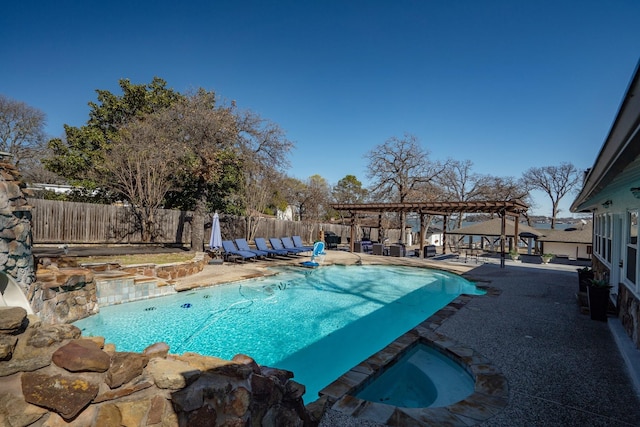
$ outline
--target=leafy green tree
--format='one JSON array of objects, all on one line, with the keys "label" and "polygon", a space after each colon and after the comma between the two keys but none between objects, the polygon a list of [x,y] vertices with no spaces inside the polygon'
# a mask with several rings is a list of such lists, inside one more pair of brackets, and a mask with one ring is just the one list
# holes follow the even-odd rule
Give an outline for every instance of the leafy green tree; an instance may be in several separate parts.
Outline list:
[{"label": "leafy green tree", "polygon": [[168,110],[167,119],[170,123],[166,125],[174,131],[169,143],[174,144],[180,154],[180,168],[175,172],[176,183],[190,182],[193,205],[192,236],[191,246],[193,250],[204,250],[204,219],[208,209],[208,203],[215,185],[223,181],[226,170],[240,168],[240,151],[238,147],[238,131],[237,120],[232,106],[218,105],[215,93],[200,89],[195,93],[187,95]]},{"label": "leafy green tree", "polygon": [[347,175],[339,181],[333,188],[332,191],[333,200],[338,203],[362,203],[366,200],[368,193],[367,189],[363,188],[362,183],[353,175]]},{"label": "leafy green tree", "polygon": [[145,115],[157,112],[170,106],[184,96],[166,87],[166,82],[155,76],[150,84],[133,84],[127,79],[120,79],[119,84],[123,95],[116,95],[106,90],[97,90],[98,102],[89,102],[90,109],[88,122],[80,127],[65,125],[65,139],[57,138],[50,140],[48,145],[52,152],[51,156],[43,161],[47,169],[65,178],[72,184],[82,186],[89,191],[97,187],[93,172],[99,171],[112,144],[117,137],[119,129],[134,118],[141,118]]}]

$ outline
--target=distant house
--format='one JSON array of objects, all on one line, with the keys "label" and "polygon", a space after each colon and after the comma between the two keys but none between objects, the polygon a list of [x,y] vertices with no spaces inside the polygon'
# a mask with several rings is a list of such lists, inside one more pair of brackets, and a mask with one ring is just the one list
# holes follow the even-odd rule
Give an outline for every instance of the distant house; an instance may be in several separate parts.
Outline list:
[{"label": "distant house", "polygon": [[[440,227],[429,226],[426,232],[425,237],[425,242],[427,245],[442,246],[443,244],[443,231]],[[414,240],[418,243],[418,237]]]},{"label": "distant house", "polygon": [[542,235],[537,238],[540,253],[549,254],[553,254],[559,257],[565,257],[571,259],[590,259],[592,252],[592,226],[591,221],[571,226],[565,229],[537,229]]},{"label": "distant house", "polygon": [[288,205],[283,212],[282,210],[277,210],[276,217],[280,220],[293,221],[294,219],[294,210],[293,206],[289,205]]},{"label": "distant house", "polygon": [[60,194],[66,194],[71,192],[75,187],[68,185],[51,184],[41,183],[34,183],[27,187],[29,190],[37,192],[38,191],[48,191]]},{"label": "distant house", "polygon": [[[475,223],[456,229],[447,232],[447,235],[458,235],[461,244],[465,236],[480,236],[482,239],[480,243],[481,247],[497,251],[500,246],[500,238],[502,231],[502,221],[499,217],[489,220]],[[518,240],[528,239],[530,247],[534,246],[532,241],[542,235],[542,231],[534,229],[525,224],[518,223]],[[510,219],[505,219],[505,236],[508,240],[507,249],[513,247],[515,238],[515,222]]]},{"label": "distant house", "polygon": [[624,328],[636,345],[640,347],[640,252],[638,248],[638,218],[640,214],[640,75],[637,67],[609,133],[593,165],[586,173],[582,189],[570,208],[572,212],[591,212],[594,218],[593,241],[593,267],[597,277],[606,279],[613,287],[611,291],[612,302],[618,307],[618,315]]}]

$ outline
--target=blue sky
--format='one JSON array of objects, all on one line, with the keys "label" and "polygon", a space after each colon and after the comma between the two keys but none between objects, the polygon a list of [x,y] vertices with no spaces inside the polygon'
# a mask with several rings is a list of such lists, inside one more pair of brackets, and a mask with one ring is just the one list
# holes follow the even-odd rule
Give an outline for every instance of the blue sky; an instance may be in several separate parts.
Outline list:
[{"label": "blue sky", "polygon": [[[166,80],[171,88],[183,92],[200,86],[278,123],[297,146],[291,154],[289,175],[302,179],[318,173],[332,184],[351,173],[367,185],[365,153],[391,137],[412,133],[435,160],[472,160],[475,173],[518,177],[530,167],[572,162],[581,170],[591,166],[609,130],[640,55],[639,0],[596,1],[518,0],[284,1],[62,1],[51,2],[26,0],[3,5],[0,22],[0,93],[40,109],[48,116],[47,132],[54,137],[63,135],[63,124],[82,126],[88,118],[88,102],[96,100],[96,88],[118,92],[118,80],[125,77],[137,84],[150,82],[155,75]],[[550,215],[550,203],[539,193],[531,213]],[[566,215],[573,196],[568,196],[560,206]]]}]

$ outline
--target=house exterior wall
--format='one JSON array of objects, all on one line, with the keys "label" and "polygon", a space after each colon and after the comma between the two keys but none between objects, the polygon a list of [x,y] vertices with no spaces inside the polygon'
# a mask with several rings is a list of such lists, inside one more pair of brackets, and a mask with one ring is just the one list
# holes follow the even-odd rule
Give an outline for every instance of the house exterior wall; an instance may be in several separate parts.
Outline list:
[{"label": "house exterior wall", "polygon": [[571,208],[571,212],[592,212],[594,216],[593,239],[593,261],[596,278],[607,280],[612,287],[611,296],[618,309],[618,316],[635,344],[639,344],[638,336],[640,328],[638,309],[640,302],[640,252],[638,248],[638,218],[640,214],[640,95],[640,61],[635,70],[609,133],[592,167],[585,172],[583,186]]},{"label": "house exterior wall", "polygon": [[592,245],[560,242],[543,242],[543,248],[542,252],[546,254],[550,253],[559,256],[565,256],[571,259],[589,259],[590,255],[588,251],[588,247]]},{"label": "house exterior wall", "polygon": [[594,239],[593,244],[594,270],[598,278],[608,279],[612,286],[611,293],[611,298],[618,311],[618,315],[626,331],[636,345],[640,347],[640,251],[638,251],[638,218],[640,214],[640,200],[633,198],[617,198],[611,197],[611,207],[597,210],[594,216]]}]

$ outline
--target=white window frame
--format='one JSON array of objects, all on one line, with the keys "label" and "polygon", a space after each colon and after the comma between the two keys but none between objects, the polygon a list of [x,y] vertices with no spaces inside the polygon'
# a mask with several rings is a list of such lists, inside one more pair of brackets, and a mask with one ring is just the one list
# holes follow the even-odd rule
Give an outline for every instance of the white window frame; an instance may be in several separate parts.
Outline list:
[{"label": "white window frame", "polygon": [[[637,209],[631,209],[625,212],[624,227],[622,238],[624,239],[624,252],[622,256],[624,268],[621,276],[622,281],[636,296],[640,295],[639,288],[638,266],[640,259],[640,252],[638,249],[638,233],[640,225],[638,222],[638,218],[640,218],[640,211]],[[626,267],[629,264],[628,255],[630,247],[635,250],[635,278],[634,283],[627,278]],[[632,212],[636,214],[636,226],[635,235],[636,239],[635,243],[631,243],[631,218]]]},{"label": "white window frame", "polygon": [[613,223],[613,215],[609,213],[604,213],[595,216],[594,241],[593,254],[606,266],[611,270],[612,251]]}]

